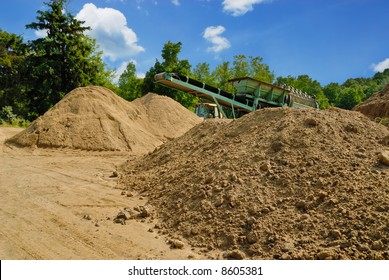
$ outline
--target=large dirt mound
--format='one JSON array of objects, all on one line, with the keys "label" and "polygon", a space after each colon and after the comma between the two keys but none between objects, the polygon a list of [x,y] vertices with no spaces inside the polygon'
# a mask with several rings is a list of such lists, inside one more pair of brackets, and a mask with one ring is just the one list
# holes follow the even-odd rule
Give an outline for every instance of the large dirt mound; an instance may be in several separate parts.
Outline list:
[{"label": "large dirt mound", "polygon": [[137,191],[148,197],[157,210],[161,223],[157,227],[176,238],[186,238],[193,246],[201,248],[207,254],[212,254],[214,248],[224,250],[225,258],[298,259],[389,259],[389,167],[380,162],[380,153],[389,149],[389,129],[371,121],[360,113],[336,109],[322,111],[305,109],[280,108],[261,110],[247,115],[233,122],[207,121],[193,128],[183,136],[163,145],[151,154],[125,164],[122,171],[122,182],[129,191]]},{"label": "large dirt mound", "polygon": [[106,88],[93,86],[78,88],[69,93],[58,103],[45,114],[32,123],[27,129],[7,141],[7,143],[25,147],[62,148],[78,149],[94,151],[130,151],[135,154],[143,154],[149,152],[166,141],[181,135],[201,121],[197,116],[170,98],[151,93],[133,102],[128,102]]},{"label": "large dirt mound", "polygon": [[389,118],[389,84],[382,89],[378,92],[374,94],[364,102],[354,108],[354,110],[358,111],[364,114],[373,120],[378,118],[382,119],[383,118]]}]

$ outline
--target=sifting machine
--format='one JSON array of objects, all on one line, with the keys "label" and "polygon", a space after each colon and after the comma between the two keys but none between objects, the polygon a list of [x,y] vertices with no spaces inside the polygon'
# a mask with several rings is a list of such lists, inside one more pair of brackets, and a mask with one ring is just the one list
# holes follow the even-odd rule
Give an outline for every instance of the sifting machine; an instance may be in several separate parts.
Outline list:
[{"label": "sifting machine", "polygon": [[155,81],[162,85],[200,97],[215,103],[217,108],[215,117],[236,118],[244,114],[266,107],[285,107],[308,108],[319,108],[318,104],[314,97],[288,86],[279,86],[248,77],[238,78],[229,80],[233,85],[237,93],[230,93],[183,75],[172,73],[163,72],[155,75]]}]

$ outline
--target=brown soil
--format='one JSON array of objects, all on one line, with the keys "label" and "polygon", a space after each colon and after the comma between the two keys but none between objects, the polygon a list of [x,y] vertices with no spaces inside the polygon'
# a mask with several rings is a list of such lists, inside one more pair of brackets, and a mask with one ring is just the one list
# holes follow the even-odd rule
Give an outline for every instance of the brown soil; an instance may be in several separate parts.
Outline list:
[{"label": "brown soil", "polygon": [[[232,122],[208,121],[197,126],[183,136],[165,144],[153,153],[126,163],[121,172],[125,175],[121,181],[126,191],[137,192],[148,197],[151,204],[155,206],[161,222],[157,227],[174,238],[179,238],[202,250],[206,257],[225,258],[286,259],[389,259],[389,167],[380,160],[380,155],[389,151],[389,129],[371,121],[360,113],[334,109],[323,111],[300,109],[263,109]],[[223,250],[224,254],[217,254],[218,250]]]},{"label": "brown soil", "polygon": [[0,248],[0,259],[29,259],[67,260],[100,259],[202,259],[186,242],[181,249],[172,248],[168,238],[156,232],[155,227],[158,220],[152,217],[146,218],[138,217],[125,221],[124,225],[114,222],[115,217],[124,209],[141,208],[147,206],[147,197],[124,195],[117,183],[118,178],[115,174],[116,167],[129,159],[128,154],[115,154],[104,152],[87,152],[58,149],[36,149],[32,152],[25,149],[12,149],[3,146],[4,139],[10,137],[22,129],[0,127]]},{"label": "brown soil", "polygon": [[74,90],[68,94],[48,112],[38,119],[28,128],[6,142],[20,147],[43,148],[66,148],[93,151],[129,151],[133,154],[142,154],[152,151],[158,146],[167,141],[183,134],[189,129],[202,121],[197,116],[170,98],[151,93],[133,102],[128,102],[118,96],[111,91],[102,87],[83,87]]},{"label": "brown soil", "polygon": [[0,127],[0,218],[2,226],[0,230],[0,259],[187,259],[191,258],[276,259],[389,259],[389,129],[371,121],[360,113],[334,109],[324,111],[286,108],[266,109],[249,114],[235,121],[213,120],[202,122],[193,114],[171,99],[151,94],[130,103],[123,100],[100,86],[76,89],[29,127],[11,138],[4,147],[3,141],[20,130]]},{"label": "brown soil", "polygon": [[[123,193],[117,183],[118,179],[116,168],[134,155],[147,153],[162,143],[182,134],[202,120],[170,98],[149,94],[138,100],[130,103],[125,101],[106,89],[99,87],[87,87],[74,90],[48,112],[25,130],[13,128],[0,127],[0,259],[190,259],[199,257],[185,242],[168,239],[156,232],[155,227],[158,220],[151,216],[151,211],[146,197]],[[117,218],[124,209],[134,214],[117,224]]]},{"label": "brown soil", "polygon": [[354,108],[354,110],[358,111],[364,114],[370,118],[374,120],[385,118],[389,118],[389,84],[382,89],[378,92],[374,94],[368,99],[364,102]]}]

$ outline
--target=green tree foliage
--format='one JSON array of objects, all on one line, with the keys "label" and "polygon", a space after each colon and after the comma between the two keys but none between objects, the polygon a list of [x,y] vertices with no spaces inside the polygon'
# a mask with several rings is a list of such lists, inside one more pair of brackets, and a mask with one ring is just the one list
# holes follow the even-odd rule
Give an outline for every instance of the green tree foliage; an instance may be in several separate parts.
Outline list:
[{"label": "green tree foliage", "polygon": [[137,98],[142,96],[141,89],[141,79],[137,78],[136,73],[136,67],[134,63],[135,62],[129,62],[127,66],[125,71],[123,72],[119,78],[118,85],[120,90],[118,94],[125,99],[129,101],[131,101]]},{"label": "green tree foliage", "polygon": [[383,88],[385,85],[389,84],[389,67],[387,70],[386,68],[383,72],[379,72],[374,75],[372,79],[378,86],[379,89]]},{"label": "green tree foliage", "polygon": [[341,86],[337,83],[330,83],[323,88],[323,92],[326,97],[331,105],[334,106],[338,101],[342,91],[342,86]]},{"label": "green tree foliage", "polygon": [[12,107],[10,106],[5,106],[1,108],[0,113],[0,124],[5,123],[3,122],[13,123],[14,121],[17,117],[13,112]]},{"label": "green tree foliage", "polygon": [[232,78],[249,77],[263,81],[271,83],[274,79],[274,73],[270,70],[269,66],[263,63],[263,58],[258,56],[256,57],[251,56],[250,55],[248,59],[245,55],[234,55],[233,67],[231,73],[233,77]]},{"label": "green tree foliage", "polygon": [[25,119],[18,117],[15,113],[14,115],[13,108],[10,106],[5,106],[0,109],[0,125],[4,125],[3,124],[15,126],[24,127],[28,126],[30,123],[30,122],[25,120]]},{"label": "green tree foliage", "polygon": [[235,90],[234,88],[229,81],[233,77],[233,73],[229,66],[231,64],[230,63],[226,61],[217,66],[213,73],[213,75],[215,79],[215,85],[219,88],[225,91],[233,93]]},{"label": "green tree foliage", "polygon": [[23,41],[23,37],[9,33],[0,29],[0,104],[3,106],[11,106],[16,114],[22,115],[26,110],[24,105],[25,101],[25,96],[24,94],[26,89],[23,82],[24,78],[22,74],[22,71],[25,60],[25,56],[27,52],[27,48]]},{"label": "green tree foliage", "polygon": [[354,107],[363,101],[364,95],[363,89],[361,86],[354,84],[356,85],[352,85],[349,87],[344,88],[339,98],[338,105],[338,106],[342,108],[351,110]]},{"label": "green tree foliage", "polygon": [[214,77],[210,70],[210,67],[208,63],[202,62],[204,63],[198,63],[194,69],[192,71],[190,76],[194,79],[201,81],[207,84],[214,86],[216,86]]},{"label": "green tree foliage", "polygon": [[159,94],[168,96],[174,99],[186,107],[191,107],[197,102],[197,98],[189,94],[177,91],[154,83],[154,76],[159,73],[164,72],[169,72],[176,73],[189,76],[191,66],[188,60],[180,60],[178,56],[181,50],[182,44],[181,42],[175,43],[168,41],[164,46],[162,50],[162,56],[163,60],[162,62],[156,61],[153,67],[146,73],[143,84],[142,89],[142,93],[146,94],[149,92],[154,92]]},{"label": "green tree foliage", "polygon": [[346,109],[351,109],[355,106],[364,101],[376,92],[377,92],[387,84],[389,83],[389,69],[387,69],[381,73],[377,73],[371,78],[353,78],[347,79],[344,83],[340,85],[336,83],[331,83],[324,87],[323,90],[324,94],[328,99],[332,106],[334,106]]},{"label": "green tree foliage", "polygon": [[37,11],[37,22],[26,25],[27,28],[37,30],[45,31],[47,35],[29,43],[30,52],[26,59],[26,70],[30,76],[29,85],[30,91],[28,92],[31,110],[39,115],[42,114],[61,99],[65,94],[77,87],[89,85],[104,85],[108,83],[112,73],[105,70],[105,66],[101,58],[101,53],[96,52],[96,46],[95,41],[83,34],[89,27],[82,26],[84,22],[78,20],[71,14],[67,12],[65,5],[68,0],[52,0],[48,3],[45,3],[48,9],[44,11]]},{"label": "green tree foliage", "polygon": [[263,58],[250,56],[248,58],[244,55],[235,55],[232,63],[232,67],[230,67],[230,62],[226,61],[217,66],[213,72],[210,73],[209,64],[205,63],[199,63],[192,71],[191,76],[196,79],[205,83],[229,92],[234,93],[235,89],[229,81],[231,79],[241,77],[249,77],[268,82],[272,82],[274,79],[274,73],[270,70],[269,66],[263,63]]}]

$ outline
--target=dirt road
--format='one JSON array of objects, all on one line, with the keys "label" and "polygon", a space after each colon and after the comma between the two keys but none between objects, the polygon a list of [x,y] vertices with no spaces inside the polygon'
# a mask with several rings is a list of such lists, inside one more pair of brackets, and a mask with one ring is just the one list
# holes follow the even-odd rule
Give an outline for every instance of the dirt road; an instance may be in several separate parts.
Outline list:
[{"label": "dirt road", "polygon": [[146,199],[137,195],[130,197],[121,194],[122,190],[117,187],[117,177],[111,176],[118,165],[129,159],[128,155],[123,154],[119,155],[77,152],[73,151],[26,150],[12,149],[3,145],[5,139],[20,131],[20,129],[0,127],[0,259],[186,259],[199,257],[186,246],[182,249],[171,249],[164,236],[159,236],[153,228],[157,221],[147,220],[143,222],[136,220],[127,220],[126,225],[114,224],[113,219],[119,211],[127,207],[141,206],[147,203]]}]

